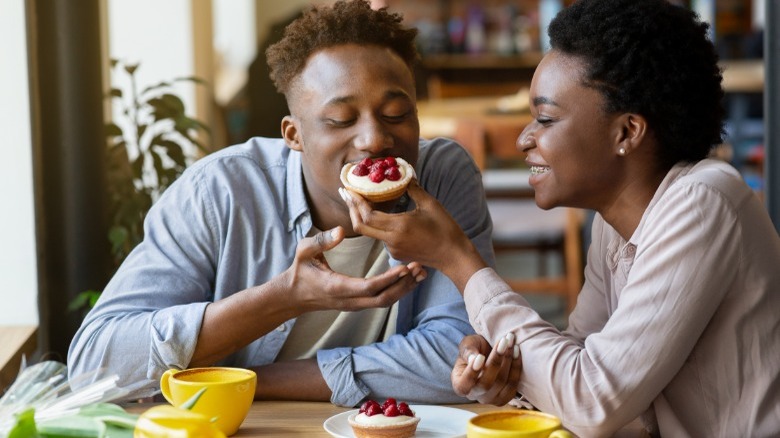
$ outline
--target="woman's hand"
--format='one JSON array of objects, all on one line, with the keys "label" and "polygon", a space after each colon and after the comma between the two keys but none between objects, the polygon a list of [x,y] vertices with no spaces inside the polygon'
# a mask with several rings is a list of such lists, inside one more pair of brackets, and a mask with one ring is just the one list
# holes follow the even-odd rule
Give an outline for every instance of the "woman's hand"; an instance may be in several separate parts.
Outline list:
[{"label": "woman's hand", "polygon": [[522,369],[522,363],[519,352],[519,346],[514,344],[514,333],[509,333],[499,341],[495,348],[491,347],[485,338],[479,335],[472,335],[464,337],[459,346],[459,354],[451,374],[451,380],[454,391],[460,395],[484,404],[490,404],[501,406],[506,404],[515,397]]},{"label": "woman's hand", "polygon": [[486,266],[479,253],[457,223],[437,200],[426,192],[413,180],[406,190],[416,206],[414,210],[401,213],[386,213],[376,210],[358,194],[340,188],[342,197],[349,207],[353,228],[356,232],[383,241],[391,255],[398,260],[406,262],[416,261],[439,270],[449,277],[462,292],[468,279],[476,271]]},{"label": "woman's hand", "polygon": [[293,264],[280,277],[290,292],[291,301],[299,311],[329,310],[354,311],[368,308],[387,307],[398,301],[401,297],[412,290],[418,283],[426,278],[427,274],[419,262],[394,267],[385,272],[369,278],[354,278],[334,272],[327,263],[323,253],[339,244],[344,238],[344,231],[340,226],[304,239],[299,242]]}]

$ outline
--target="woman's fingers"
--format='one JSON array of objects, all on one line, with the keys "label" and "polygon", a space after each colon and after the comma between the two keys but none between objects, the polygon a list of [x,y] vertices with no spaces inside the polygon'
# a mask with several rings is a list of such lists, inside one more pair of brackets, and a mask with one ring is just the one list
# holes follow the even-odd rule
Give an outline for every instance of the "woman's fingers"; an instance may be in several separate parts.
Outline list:
[{"label": "woman's fingers", "polygon": [[458,361],[458,370],[453,369],[453,387],[457,393],[473,400],[488,404],[503,405],[514,397],[521,372],[521,361],[519,355],[519,346],[515,345],[515,336],[511,332],[497,342],[495,348],[490,349],[487,356],[477,351],[486,351],[485,347],[490,348],[482,336],[474,335],[464,338],[460,345],[460,351]]}]

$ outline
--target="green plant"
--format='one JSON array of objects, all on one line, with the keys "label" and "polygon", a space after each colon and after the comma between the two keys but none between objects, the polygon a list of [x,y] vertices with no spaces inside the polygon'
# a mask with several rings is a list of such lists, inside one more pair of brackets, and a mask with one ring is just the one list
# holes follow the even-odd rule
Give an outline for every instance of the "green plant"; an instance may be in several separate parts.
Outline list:
[{"label": "green plant", "polygon": [[[193,157],[186,155],[185,150],[196,150],[207,154],[206,148],[199,139],[199,134],[211,134],[208,128],[204,123],[186,115],[184,103],[173,91],[172,87],[175,82],[190,82],[203,85],[202,79],[194,77],[181,77],[151,85],[139,91],[136,74],[140,64],[129,64],[116,60],[111,60],[112,72],[119,71],[127,75],[129,80],[129,90],[112,87],[106,97],[119,109],[120,118],[109,122],[104,126],[107,145],[107,184],[110,225],[108,234],[115,271],[130,252],[143,238],[143,223],[149,209],[162,192],[181,175]],[[89,290],[79,294],[69,305],[70,310],[89,309],[94,305],[101,291]]]}]

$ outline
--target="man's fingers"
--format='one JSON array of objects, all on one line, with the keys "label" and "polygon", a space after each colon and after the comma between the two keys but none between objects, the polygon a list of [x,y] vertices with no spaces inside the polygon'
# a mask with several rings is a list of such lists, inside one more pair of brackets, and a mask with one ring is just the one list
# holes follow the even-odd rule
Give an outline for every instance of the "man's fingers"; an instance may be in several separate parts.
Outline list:
[{"label": "man's fingers", "polygon": [[338,278],[338,284],[333,284],[333,289],[341,295],[339,308],[343,310],[357,310],[366,308],[385,307],[392,305],[416,286],[417,281],[406,266],[398,266],[386,272],[370,278],[357,278],[336,274]]},{"label": "man's fingers", "polygon": [[340,226],[335,227],[335,228],[317,233],[313,237],[302,240],[298,248],[304,255],[311,257],[318,255],[337,246],[344,238],[344,229]]}]

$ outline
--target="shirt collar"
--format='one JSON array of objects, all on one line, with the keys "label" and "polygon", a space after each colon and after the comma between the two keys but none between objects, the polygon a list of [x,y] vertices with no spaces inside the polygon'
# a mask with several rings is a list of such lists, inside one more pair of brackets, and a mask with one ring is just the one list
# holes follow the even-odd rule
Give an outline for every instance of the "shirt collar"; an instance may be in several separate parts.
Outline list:
[{"label": "shirt collar", "polygon": [[287,178],[286,181],[286,205],[289,207],[287,221],[287,231],[291,232],[300,220],[302,238],[307,234],[312,225],[310,211],[306,199],[303,180],[301,153],[299,151],[291,150],[286,165]]}]

